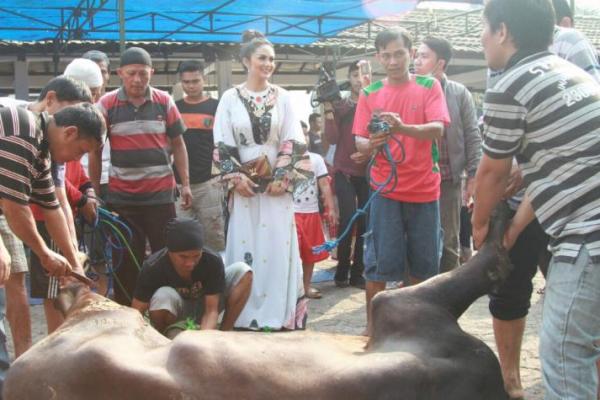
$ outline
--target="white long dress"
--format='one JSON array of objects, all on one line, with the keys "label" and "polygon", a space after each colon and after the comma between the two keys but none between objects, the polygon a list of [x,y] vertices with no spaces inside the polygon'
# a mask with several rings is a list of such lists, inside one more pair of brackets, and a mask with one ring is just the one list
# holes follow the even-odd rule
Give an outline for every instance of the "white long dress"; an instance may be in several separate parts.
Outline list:
[{"label": "white long dress", "polygon": [[[295,224],[292,195],[287,192],[281,196],[272,196],[262,193],[249,198],[241,196],[234,191],[232,208],[229,221],[225,256],[227,265],[240,261],[246,261],[253,268],[253,281],[251,293],[246,305],[236,323],[235,327],[259,329],[267,328],[278,329],[294,329],[301,315],[305,313],[305,302],[297,302],[303,295],[302,270]],[[236,147],[242,163],[266,154],[271,164],[275,166],[279,149],[282,142],[292,140],[303,143],[305,142],[299,121],[296,117],[288,92],[275,86],[276,100],[272,112],[270,133],[267,141],[259,146],[254,139],[249,115],[235,88],[230,89],[224,93],[219,103],[215,118],[213,131],[215,144],[222,142],[226,145]],[[264,98],[267,92],[258,93],[247,91],[253,98]]]}]

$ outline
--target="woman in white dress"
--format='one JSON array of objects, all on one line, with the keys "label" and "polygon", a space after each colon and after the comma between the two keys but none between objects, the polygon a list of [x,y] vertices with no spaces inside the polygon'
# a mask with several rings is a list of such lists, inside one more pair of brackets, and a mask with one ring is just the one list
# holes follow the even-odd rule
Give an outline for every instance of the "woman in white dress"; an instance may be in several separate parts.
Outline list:
[{"label": "woman in white dress", "polygon": [[247,78],[244,83],[225,92],[220,100],[214,121],[215,164],[233,192],[225,256],[226,265],[239,261],[246,261],[253,269],[253,284],[250,296],[235,325],[239,328],[262,329],[303,329],[306,317],[306,305],[302,285],[302,271],[294,219],[294,211],[291,192],[296,185],[305,183],[310,167],[304,138],[299,121],[295,115],[289,92],[268,82],[275,68],[273,45],[257,31],[246,31],[239,56],[247,71]]}]

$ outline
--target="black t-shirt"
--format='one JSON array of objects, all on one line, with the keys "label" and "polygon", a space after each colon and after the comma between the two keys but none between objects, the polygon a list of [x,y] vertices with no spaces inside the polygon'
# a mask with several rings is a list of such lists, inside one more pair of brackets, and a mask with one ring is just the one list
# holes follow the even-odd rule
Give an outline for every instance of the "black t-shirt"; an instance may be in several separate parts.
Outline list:
[{"label": "black t-shirt", "polygon": [[[187,102],[183,99],[176,102],[176,105],[181,114],[187,129],[183,135],[187,150],[188,155],[190,183],[201,183],[211,179],[212,156],[214,147],[213,138],[213,124],[218,104],[217,100],[208,98],[200,103],[193,104]],[[180,179],[175,168],[175,174],[177,182],[180,183]]]},{"label": "black t-shirt", "polygon": [[190,283],[185,281],[178,275],[171,262],[166,248],[163,248],[149,257],[144,263],[138,278],[134,294],[134,298],[145,303],[149,302],[153,295],[160,287],[167,286],[174,288],[185,299],[197,299],[205,295],[211,295],[223,293],[225,288],[224,265],[221,257],[206,249],[203,249],[202,257],[192,272],[192,282]]},{"label": "black t-shirt", "polygon": [[314,133],[310,130],[308,133],[309,138],[308,149],[311,152],[316,153],[322,156],[325,156],[324,151],[322,139],[321,135]]}]

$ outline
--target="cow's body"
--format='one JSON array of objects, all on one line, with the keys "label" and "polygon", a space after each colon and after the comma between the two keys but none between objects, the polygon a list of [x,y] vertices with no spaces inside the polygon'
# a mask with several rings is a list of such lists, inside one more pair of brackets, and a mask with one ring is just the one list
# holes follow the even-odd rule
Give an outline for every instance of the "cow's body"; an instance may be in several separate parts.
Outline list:
[{"label": "cow's body", "polygon": [[11,368],[5,384],[5,399],[204,399],[249,399],[254,400],[277,399],[366,399],[507,400],[496,356],[484,343],[462,331],[455,321],[475,299],[485,293],[505,270],[503,265],[499,270],[499,253],[494,243],[488,243],[484,249],[464,267],[415,287],[386,292],[376,297],[373,305],[374,333],[366,348],[363,338],[310,332],[276,333],[256,333],[204,331],[183,332],[173,342],[165,338],[145,323],[137,311],[121,306],[85,290],[79,290],[65,324],[18,359]]}]

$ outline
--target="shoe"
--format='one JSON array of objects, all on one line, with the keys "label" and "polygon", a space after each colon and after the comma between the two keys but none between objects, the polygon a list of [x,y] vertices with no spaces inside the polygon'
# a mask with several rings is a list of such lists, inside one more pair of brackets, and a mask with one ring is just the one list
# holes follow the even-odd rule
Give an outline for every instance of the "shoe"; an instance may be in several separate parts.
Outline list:
[{"label": "shoe", "polygon": [[364,290],[366,285],[365,280],[362,276],[356,276],[358,277],[354,277],[350,278],[349,285],[354,287],[357,288]]},{"label": "shoe", "polygon": [[307,298],[312,299],[320,299],[322,298],[322,294],[321,293],[318,289],[314,288],[310,288],[308,291],[308,293],[306,295]]},{"label": "shoe", "polygon": [[346,288],[350,285],[349,284],[348,280],[341,280],[335,279],[334,281],[336,286],[339,288]]}]

